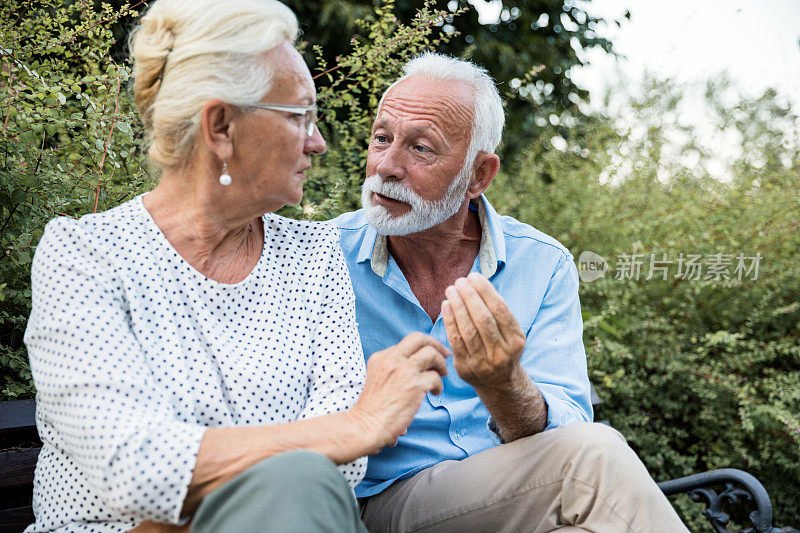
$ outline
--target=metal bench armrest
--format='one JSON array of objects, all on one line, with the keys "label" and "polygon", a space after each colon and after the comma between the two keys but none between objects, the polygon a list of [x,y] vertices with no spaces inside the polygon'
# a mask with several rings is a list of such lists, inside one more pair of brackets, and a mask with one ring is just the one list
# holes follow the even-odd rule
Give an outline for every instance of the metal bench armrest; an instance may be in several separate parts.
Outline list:
[{"label": "metal bench armrest", "polygon": [[[694,502],[704,502],[707,508],[703,512],[717,533],[730,533],[734,530],[727,529],[731,517],[725,512],[726,506],[744,503],[754,509],[748,515],[754,527],[742,530],[741,533],[800,533],[798,530],[790,527],[778,528],[772,526],[773,512],[770,497],[763,485],[752,474],[736,469],[720,469],[657,483],[659,488],[668,496],[686,492]],[[720,493],[714,487],[724,487]]]}]

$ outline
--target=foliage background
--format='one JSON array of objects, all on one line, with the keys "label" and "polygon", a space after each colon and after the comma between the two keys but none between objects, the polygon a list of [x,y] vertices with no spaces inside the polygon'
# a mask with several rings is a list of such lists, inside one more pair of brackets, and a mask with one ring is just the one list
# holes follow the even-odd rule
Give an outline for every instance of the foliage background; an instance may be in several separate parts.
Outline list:
[{"label": "foliage background", "polygon": [[[743,98],[724,82],[710,83],[705,92],[714,126],[738,139],[739,151],[727,162],[728,183],[716,179],[709,162],[715,154],[695,129],[677,120],[685,89],[668,81],[650,80],[638,95],[628,95],[625,111],[586,112],[577,104],[585,95],[569,81],[568,71],[578,60],[562,46],[571,31],[588,46],[612,47],[592,34],[595,23],[568,2],[508,2],[508,18],[493,28],[478,25],[474,13],[458,13],[465,3],[428,5],[417,13],[412,2],[327,1],[313,15],[294,5],[306,27],[304,52],[318,77],[323,131],[331,147],[309,174],[302,205],[283,209],[286,216],[325,219],[357,206],[366,136],[377,100],[405,58],[425,48],[443,49],[490,66],[504,93],[509,117],[503,169],[487,195],[500,211],[516,217],[559,239],[577,256],[591,249],[611,261],[621,254],[756,254],[763,256],[759,279],[741,281],[617,280],[611,275],[580,287],[591,378],[603,401],[596,418],[610,420],[629,440],[657,480],[723,467],[743,468],[760,478],[774,498],[777,524],[800,525],[800,272],[798,265],[800,185],[798,119],[785,100],[770,90],[758,98]],[[30,398],[34,392],[22,338],[30,306],[29,272],[32,255],[46,221],[56,216],[77,216],[114,206],[152,187],[157,179],[144,155],[141,129],[129,89],[130,71],[121,42],[143,2],[102,4],[87,1],[9,0],[0,5],[0,159],[0,399]],[[708,530],[694,503],[680,498],[675,504],[694,531]],[[553,26],[563,16],[575,18],[576,29],[558,30]],[[550,25],[523,32],[547,12]],[[545,70],[525,77],[543,63]]]}]

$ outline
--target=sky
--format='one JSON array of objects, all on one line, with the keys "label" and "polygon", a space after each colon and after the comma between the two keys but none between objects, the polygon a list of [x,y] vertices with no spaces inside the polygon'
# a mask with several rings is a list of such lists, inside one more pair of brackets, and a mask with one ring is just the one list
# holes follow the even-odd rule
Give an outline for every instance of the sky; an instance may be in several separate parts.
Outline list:
[{"label": "sky", "polygon": [[[754,95],[769,87],[774,87],[800,105],[800,0],[672,0],[668,2],[651,0],[575,0],[576,4],[590,13],[610,20],[621,19],[627,9],[631,12],[631,19],[618,28],[613,24],[604,25],[597,32],[611,40],[623,58],[618,60],[600,51],[589,51],[585,56],[590,62],[590,66],[574,69],[572,75],[578,84],[590,90],[595,99],[618,80],[618,71],[633,81],[640,79],[645,71],[687,83],[701,82],[724,71],[747,93]],[[497,20],[503,7],[501,0],[469,0],[479,12],[481,23]]]},{"label": "sky", "polygon": [[747,93],[756,95],[771,86],[800,105],[800,0],[672,0],[665,2],[650,0],[593,0],[589,2],[580,1],[579,5],[594,15],[610,19],[621,18],[627,9],[631,11],[631,19],[618,28],[613,24],[604,26],[599,33],[609,38],[626,58],[617,61],[601,52],[588,52],[590,66],[573,70],[573,79],[594,94],[602,93],[614,77],[617,68],[627,77],[637,81],[646,70],[660,77],[670,77],[685,83],[701,82],[724,71]]}]

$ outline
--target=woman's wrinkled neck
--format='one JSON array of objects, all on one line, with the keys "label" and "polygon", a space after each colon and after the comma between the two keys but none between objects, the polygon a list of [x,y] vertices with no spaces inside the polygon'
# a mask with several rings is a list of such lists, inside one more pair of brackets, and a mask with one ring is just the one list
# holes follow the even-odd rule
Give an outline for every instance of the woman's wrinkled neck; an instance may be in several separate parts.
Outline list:
[{"label": "woman's wrinkled neck", "polygon": [[218,281],[231,283],[245,278],[258,261],[263,249],[264,235],[261,213],[244,212],[242,203],[235,202],[232,194],[229,201],[217,175],[210,173],[211,164],[198,164],[176,169],[165,169],[157,187],[143,197],[143,204],[159,228],[176,251],[194,268],[208,277]]}]

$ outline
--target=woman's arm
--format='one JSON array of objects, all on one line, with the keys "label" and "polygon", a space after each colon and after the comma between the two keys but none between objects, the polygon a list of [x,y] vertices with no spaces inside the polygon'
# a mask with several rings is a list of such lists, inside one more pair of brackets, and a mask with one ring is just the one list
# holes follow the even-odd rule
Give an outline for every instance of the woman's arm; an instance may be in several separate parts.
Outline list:
[{"label": "woman's arm", "polygon": [[[72,464],[103,507],[116,513],[177,524],[205,427],[177,418],[170,400],[155,390],[156,377],[150,372],[141,347],[131,328],[131,311],[102,229],[92,228],[91,222],[57,219],[49,223],[35,254],[32,271],[32,310],[25,337],[37,392],[37,424],[42,440],[63,458],[59,465]],[[51,465],[40,472],[39,482],[48,485],[64,474]]]},{"label": "woman's arm", "polygon": [[367,375],[364,389],[356,405],[347,412],[330,414],[316,418],[272,426],[209,428],[203,438],[183,508],[184,514],[192,513],[206,495],[259,461],[281,452],[298,449],[307,449],[324,455],[337,464],[344,464],[366,455],[377,453],[382,447],[393,444],[405,431],[428,391],[438,394],[442,389],[441,377],[447,373],[444,357],[450,354],[437,340],[422,334],[416,333],[408,336],[401,343],[373,355],[367,365]]},{"label": "woman's arm", "polygon": [[[368,362],[365,387],[356,405],[350,411],[274,426],[250,426],[207,429],[202,440],[181,515],[194,513],[204,497],[257,462],[284,451],[306,449],[322,454],[338,464],[348,463],[361,456],[377,453],[383,447],[395,443],[411,422],[427,392],[440,393],[442,389],[441,377],[448,371],[444,359],[449,353],[437,340],[419,333],[413,333],[395,346],[374,354]],[[147,532],[176,533],[188,531],[188,526],[182,527],[148,521],[139,525],[134,531],[143,533]]]},{"label": "woman's arm", "polygon": [[[338,232],[325,226],[323,230],[311,231],[298,242],[298,246],[306,250],[305,269],[299,271],[300,280],[304,286],[305,302],[305,315],[308,321],[312,362],[305,403],[296,420],[312,419],[328,414],[347,411],[355,404],[364,386],[365,376],[365,360],[356,322],[355,299],[345,261],[339,243]],[[353,489],[362,480],[366,471],[367,457],[359,457],[353,461],[341,464],[339,469]]]},{"label": "woman's arm", "polygon": [[365,455],[380,447],[374,435],[370,436],[357,427],[357,420],[349,413],[336,413],[312,419],[271,426],[252,426],[213,428],[207,429],[202,440],[184,504],[182,515],[188,515],[195,511],[204,497],[226,482],[262,460],[282,452],[299,449],[311,450],[326,456],[337,464],[343,464]]}]

